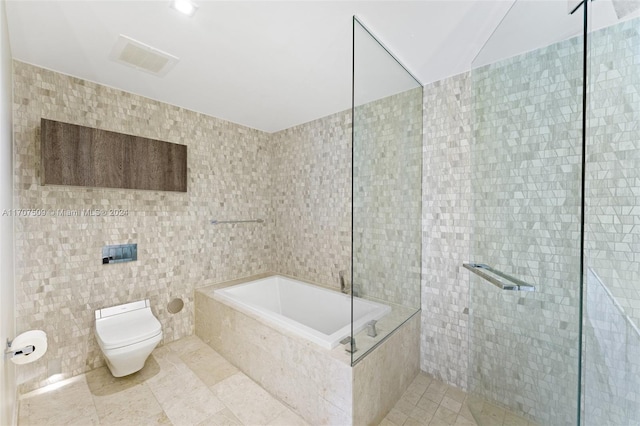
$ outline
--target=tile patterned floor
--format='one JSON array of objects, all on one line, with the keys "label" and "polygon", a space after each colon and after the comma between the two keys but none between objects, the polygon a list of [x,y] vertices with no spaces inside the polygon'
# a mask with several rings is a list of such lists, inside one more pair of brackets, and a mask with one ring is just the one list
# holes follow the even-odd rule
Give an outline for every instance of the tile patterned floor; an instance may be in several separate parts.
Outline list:
[{"label": "tile patterned floor", "polygon": [[23,426],[34,425],[203,425],[222,426],[245,425],[260,425],[303,426],[307,423],[232,365],[197,337],[191,336],[156,349],[141,372],[116,380],[105,367],[72,379],[57,389],[35,391],[20,401],[18,425]]},{"label": "tile patterned floor", "polygon": [[[448,385],[421,372],[414,380],[394,407],[380,424],[380,426],[441,426],[445,425],[464,426],[536,426],[536,425],[493,404],[470,399],[464,391]],[[471,410],[475,413],[476,417],[472,415]]]},{"label": "tile patterned floor", "polygon": [[[305,421],[233,366],[214,350],[194,335],[156,349],[141,372],[122,378],[113,378],[106,366],[53,386],[30,393],[20,400],[18,426],[63,425],[130,425],[223,426],[248,425],[306,426]],[[481,404],[473,407],[477,415],[477,424],[469,409],[470,402],[465,392],[420,373],[379,426],[455,425],[460,426],[532,426],[526,420],[510,414],[492,404]]]}]

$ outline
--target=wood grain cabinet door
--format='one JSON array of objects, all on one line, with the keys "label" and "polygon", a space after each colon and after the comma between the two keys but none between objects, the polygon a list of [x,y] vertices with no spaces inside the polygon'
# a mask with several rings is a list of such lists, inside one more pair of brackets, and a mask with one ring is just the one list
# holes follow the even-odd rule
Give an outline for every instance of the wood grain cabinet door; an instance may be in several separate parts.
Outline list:
[{"label": "wood grain cabinet door", "polygon": [[64,185],[187,192],[187,146],[183,145],[65,123],[41,119],[41,184],[46,185]]}]

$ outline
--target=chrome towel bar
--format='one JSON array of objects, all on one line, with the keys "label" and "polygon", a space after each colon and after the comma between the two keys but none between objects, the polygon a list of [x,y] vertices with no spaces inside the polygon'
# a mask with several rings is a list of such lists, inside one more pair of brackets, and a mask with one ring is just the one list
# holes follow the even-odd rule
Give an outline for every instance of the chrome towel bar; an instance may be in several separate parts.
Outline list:
[{"label": "chrome towel bar", "polygon": [[494,269],[486,264],[470,263],[463,263],[463,267],[467,269],[488,281],[502,290],[513,291],[535,291],[535,287],[525,282]]}]

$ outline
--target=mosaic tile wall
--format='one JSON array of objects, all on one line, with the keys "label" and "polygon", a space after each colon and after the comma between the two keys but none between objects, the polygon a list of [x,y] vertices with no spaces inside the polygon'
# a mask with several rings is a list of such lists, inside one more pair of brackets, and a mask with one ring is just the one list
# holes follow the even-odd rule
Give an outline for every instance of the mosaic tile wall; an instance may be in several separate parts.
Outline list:
[{"label": "mosaic tile wall", "polygon": [[273,201],[275,217],[276,251],[278,271],[324,285],[339,288],[339,270],[351,270],[351,111],[345,111],[272,134],[273,158],[271,171],[273,178]]},{"label": "mosaic tile wall", "polygon": [[359,294],[407,307],[419,308],[420,302],[421,223],[422,123],[422,86],[357,107],[354,120],[354,168],[353,172],[354,192],[353,221],[353,269],[355,289]]},{"label": "mosaic tile wall", "polygon": [[640,209],[637,196],[640,192],[640,98],[640,19],[635,19],[592,33],[590,37],[590,72],[586,182],[586,209],[585,258],[589,272],[586,277],[586,296],[587,304],[585,324],[586,340],[584,355],[585,372],[584,391],[586,425],[640,423],[640,295]]},{"label": "mosaic tile wall", "polygon": [[474,142],[472,148],[471,186],[473,219],[471,254],[472,261],[486,264],[536,286],[536,292],[506,292],[474,275],[470,283],[470,390],[495,401],[542,424],[576,423],[577,402],[580,250],[582,89],[582,39],[576,38],[475,70],[471,73],[474,111]]},{"label": "mosaic tile wall", "polygon": [[584,332],[586,341],[583,366],[584,372],[584,405],[583,424],[587,426],[616,425],[631,425],[640,423],[640,374],[640,331],[611,294],[607,285],[589,268],[586,275],[586,302]]},{"label": "mosaic tile wall", "polygon": [[[103,363],[94,335],[94,309],[144,298],[150,298],[154,313],[163,325],[165,343],[193,333],[193,288],[212,283],[273,270],[274,219],[270,193],[271,147],[268,134],[127,93],[14,61],[14,118],[16,163],[15,186],[18,209],[64,210],[71,213],[85,209],[124,209],[127,216],[69,217],[49,213],[44,217],[21,217],[16,220],[17,333],[29,329],[44,329],[49,335],[49,351],[42,360],[19,369],[18,381],[23,392],[45,384],[51,374],[76,375]],[[181,193],[71,187],[39,186],[39,126],[41,117],[188,145],[188,193]],[[108,265],[101,265],[101,249],[104,244],[138,243],[137,262]],[[210,218],[221,219],[264,218],[265,224],[209,225]],[[174,315],[167,313],[166,306],[172,297],[180,297],[186,302],[183,311]]]},{"label": "mosaic tile wall", "polygon": [[638,68],[640,57],[640,19],[636,19],[593,33],[590,39],[590,51],[592,59],[589,107],[587,162],[587,225],[586,242],[588,265],[594,269],[635,324],[640,325],[640,230],[637,226],[640,221],[640,208],[637,201],[640,188],[640,75]]},{"label": "mosaic tile wall", "polygon": [[471,228],[470,217],[470,189],[471,97],[469,72],[428,85],[424,89],[423,210],[422,314],[421,363],[422,370],[442,380],[461,388],[466,388],[468,353],[468,296],[469,272],[462,268],[462,263],[468,261]]}]

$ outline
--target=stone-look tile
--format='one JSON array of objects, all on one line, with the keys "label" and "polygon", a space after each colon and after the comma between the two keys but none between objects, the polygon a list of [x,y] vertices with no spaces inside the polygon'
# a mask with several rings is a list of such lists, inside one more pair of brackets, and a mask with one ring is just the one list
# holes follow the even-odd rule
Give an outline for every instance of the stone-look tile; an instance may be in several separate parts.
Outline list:
[{"label": "stone-look tile", "polygon": [[[50,366],[60,365],[63,376],[69,377],[105,365],[94,337],[94,309],[149,297],[155,315],[162,324],[165,343],[193,334],[194,317],[193,290],[207,280],[217,282],[274,270],[274,225],[271,191],[272,142],[269,134],[125,92],[19,62],[14,60],[15,208],[75,211],[86,209],[123,209],[129,213],[125,216],[53,216],[16,218],[16,332],[32,329],[44,329],[48,334],[49,350],[41,360],[17,371],[21,394],[46,384]],[[188,193],[61,186],[41,186],[39,176],[40,121],[41,117],[97,128],[188,145]],[[138,261],[125,264],[102,265],[99,256],[103,244],[138,243]],[[210,225],[211,219],[265,219],[264,224]],[[186,305],[180,313],[171,315],[165,306],[174,297],[181,297]],[[347,194],[340,194],[347,206]],[[340,237],[349,242],[349,234]]]},{"label": "stone-look tile", "polygon": [[163,410],[151,391],[147,385],[143,383],[132,387],[120,390],[114,393],[102,396],[93,396],[95,405],[101,424],[157,424],[164,416]]},{"label": "stone-look tile", "polygon": [[196,333],[215,349],[263,387],[281,400],[307,421],[312,424],[328,423],[352,416],[352,370],[342,348],[337,348],[333,351],[327,351],[301,338],[283,330],[273,328],[212,298],[208,287],[196,291],[198,314],[202,313],[209,316],[210,323],[197,323]]},{"label": "stone-look tile", "polygon": [[206,420],[202,422],[199,426],[242,426],[241,422],[227,407]]},{"label": "stone-look tile", "polygon": [[433,418],[437,407],[432,411],[425,410],[418,406],[417,406],[412,409],[410,414],[409,419],[421,424],[428,424]]},{"label": "stone-look tile", "polygon": [[269,423],[269,426],[309,426],[307,422],[292,411],[286,408],[282,413],[277,416],[274,420]]},{"label": "stone-look tile", "polygon": [[386,419],[396,425],[401,426],[402,426],[409,417],[408,415],[399,410],[394,408],[386,415],[385,419]]},{"label": "stone-look tile", "polygon": [[447,424],[451,425],[455,422],[458,416],[457,412],[451,410],[441,404],[438,408],[434,414],[434,418],[438,418],[443,420]]},{"label": "stone-look tile", "polygon": [[90,371],[85,374],[86,381],[93,396],[106,396],[135,387],[141,384],[147,379],[157,374],[161,369],[153,357],[149,357],[143,370],[128,376],[117,378],[112,375],[106,366],[95,369]]},{"label": "stone-look tile", "polygon": [[429,399],[430,398],[423,397],[416,405],[416,407],[420,409],[422,413],[426,413],[430,415],[431,416],[435,415],[435,413],[437,410],[439,406],[439,402],[435,402]]},{"label": "stone-look tile", "polygon": [[429,424],[429,422],[418,420],[417,420],[414,418],[408,418],[405,422],[403,426],[425,426]]},{"label": "stone-look tile", "polygon": [[162,371],[157,375],[153,377],[146,382],[149,387],[159,402],[163,404],[174,397],[177,389],[181,389],[183,393],[187,390],[200,389],[206,388],[205,384],[184,364],[179,365]]},{"label": "stone-look tile", "polygon": [[585,333],[586,337],[583,364],[584,425],[640,423],[640,294],[640,260],[638,242],[638,225],[640,218],[637,195],[640,191],[639,127],[640,111],[637,100],[640,83],[638,72],[640,36],[637,30],[640,20],[633,19],[591,33],[589,41],[591,58],[590,63],[587,147],[585,235],[585,257],[587,269],[584,277],[586,306]]},{"label": "stone-look tile", "polygon": [[468,301],[469,273],[460,266],[470,258],[471,212],[471,171],[472,111],[471,78],[469,73],[464,73],[424,87],[424,128],[422,213],[423,229],[421,369],[437,378],[461,388],[466,388],[466,380],[468,357]]},{"label": "stone-look tile", "polygon": [[[443,425],[478,426],[467,405],[467,395],[463,390],[452,387],[422,372],[420,372],[408,387],[407,392],[402,396],[380,424],[395,425]],[[434,402],[427,398],[421,398],[416,401],[413,397],[408,400],[407,395],[414,395],[426,387],[425,394],[430,386],[433,394],[442,395],[442,404]],[[477,413],[481,414],[485,402],[478,401],[474,407]],[[505,412],[505,416],[517,418],[515,414]],[[485,420],[490,413],[484,412]],[[491,426],[503,425],[501,423],[496,423]],[[490,419],[495,422],[495,417]]]},{"label": "stone-look tile", "polygon": [[[445,392],[445,396],[451,399],[460,403],[464,402],[464,400],[466,397],[466,393],[461,389],[451,386],[449,386]],[[457,411],[459,410],[454,410]]]},{"label": "stone-look tile", "polygon": [[355,107],[353,122],[353,248],[353,282],[360,287],[355,289],[362,295],[418,310],[420,303],[420,261],[422,241],[421,224],[422,131],[423,89],[418,87]]},{"label": "stone-look tile", "polygon": [[[475,136],[471,151],[471,195],[473,220],[471,261],[487,264],[498,270],[536,286],[535,293],[502,292],[476,275],[471,274],[471,310],[469,371],[483,373],[470,375],[468,389],[477,395],[546,424],[576,423],[578,364],[576,360],[579,337],[579,303],[581,188],[582,83],[583,42],[577,37],[503,61],[475,69],[471,72]],[[509,353],[521,354],[517,359],[504,356]]]},{"label": "stone-look tile", "polygon": [[480,410],[475,412],[475,416],[474,417],[480,426],[489,425],[502,424],[506,415],[506,411],[502,408],[488,402],[485,402]]},{"label": "stone-look tile", "polygon": [[369,354],[353,367],[353,419],[356,424],[378,424],[406,391],[410,386],[413,392],[418,392],[424,384],[412,384],[419,370],[419,316],[414,316],[374,351]]},{"label": "stone-look tile", "polygon": [[275,252],[279,272],[328,286],[339,288],[339,270],[351,270],[351,111],[345,111],[272,134],[273,154],[274,206],[277,219],[275,225],[276,229]]},{"label": "stone-look tile", "polygon": [[477,424],[474,420],[470,420],[466,417],[461,415],[458,415],[454,424],[454,426],[477,426]]},{"label": "stone-look tile", "polygon": [[48,391],[41,394],[23,399],[19,403],[19,424],[23,426],[56,425],[99,425],[99,417],[86,381],[82,378],[81,380],[75,380],[55,390]]},{"label": "stone-look tile", "polygon": [[462,403],[455,400],[445,395],[440,403],[440,405],[445,407],[453,412],[458,413],[462,407]]},{"label": "stone-look tile", "polygon": [[435,390],[431,390],[427,389],[418,403],[418,405],[424,404],[428,406],[428,402],[432,402],[439,405],[440,404],[444,397],[444,392],[437,391]]},{"label": "stone-look tile", "polygon": [[[162,402],[162,407],[166,414],[173,424],[177,425],[182,424],[198,424],[208,418],[225,409],[225,405],[217,398],[213,394],[206,386],[200,386],[192,388],[184,388],[178,387],[174,388],[174,394]],[[187,390],[175,392],[177,389],[185,389]]]},{"label": "stone-look tile", "polygon": [[166,345],[167,349],[171,350],[174,353],[182,357],[198,351],[204,349],[211,349],[208,345],[195,335],[191,335],[181,339],[177,341],[172,342]]},{"label": "stone-look tile", "polygon": [[210,347],[205,347],[185,354],[180,357],[185,363],[200,379],[207,386],[211,386],[237,373],[238,369],[221,356]]},{"label": "stone-look tile", "polygon": [[267,424],[277,418],[287,408],[254,382],[242,373],[238,373],[211,387],[212,393],[225,404],[242,423],[250,425]]},{"label": "stone-look tile", "polygon": [[[167,425],[200,425],[227,426],[256,425],[307,426],[306,422],[241,373],[237,373],[210,388],[205,386],[181,359],[190,353],[184,348],[191,348],[197,352],[206,349],[199,357],[202,361],[209,355],[214,362],[219,355],[210,348],[203,347],[203,342],[191,337],[157,349],[152,354],[159,361],[154,368],[154,374],[143,374],[122,378],[113,378],[104,366],[64,383],[59,389],[53,390],[42,389],[24,397],[20,404],[19,425],[67,424],[84,426],[89,424],[116,425],[148,424]],[[347,424],[351,422],[350,417],[338,409],[334,409],[323,424]],[[172,391],[168,389],[167,379],[173,382]],[[219,392],[220,400],[213,392]],[[189,378],[181,381],[180,376]]]},{"label": "stone-look tile", "polygon": [[528,426],[531,424],[528,420],[524,418],[511,413],[506,413],[504,418],[503,421],[503,426]]}]

